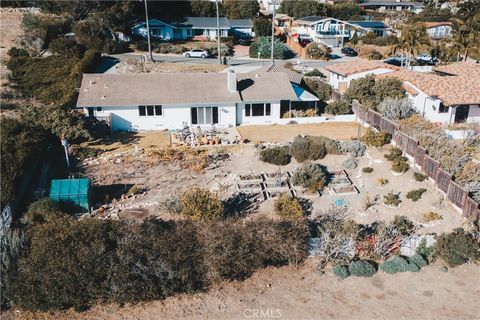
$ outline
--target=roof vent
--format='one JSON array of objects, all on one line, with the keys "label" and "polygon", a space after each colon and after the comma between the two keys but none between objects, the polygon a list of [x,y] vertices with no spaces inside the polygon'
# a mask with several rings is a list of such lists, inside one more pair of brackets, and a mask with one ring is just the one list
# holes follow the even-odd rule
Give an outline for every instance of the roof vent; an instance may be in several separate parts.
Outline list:
[{"label": "roof vent", "polygon": [[257,78],[260,78],[260,74],[255,74],[256,79]]},{"label": "roof vent", "polygon": [[106,84],[105,83],[104,88],[108,88],[108,84]]},{"label": "roof vent", "polygon": [[106,96],[104,95],[100,98],[103,100],[107,99],[106,98]]}]

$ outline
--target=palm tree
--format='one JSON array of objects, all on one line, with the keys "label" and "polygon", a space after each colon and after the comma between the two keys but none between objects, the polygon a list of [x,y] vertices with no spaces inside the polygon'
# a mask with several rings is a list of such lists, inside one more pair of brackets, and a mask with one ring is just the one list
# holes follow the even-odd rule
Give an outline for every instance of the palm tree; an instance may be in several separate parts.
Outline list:
[{"label": "palm tree", "polygon": [[394,49],[401,49],[402,53],[406,53],[407,57],[407,65],[409,67],[412,56],[420,52],[426,50],[430,47],[430,39],[426,31],[426,28],[422,26],[412,25],[405,25],[402,30],[400,39],[399,44]]}]

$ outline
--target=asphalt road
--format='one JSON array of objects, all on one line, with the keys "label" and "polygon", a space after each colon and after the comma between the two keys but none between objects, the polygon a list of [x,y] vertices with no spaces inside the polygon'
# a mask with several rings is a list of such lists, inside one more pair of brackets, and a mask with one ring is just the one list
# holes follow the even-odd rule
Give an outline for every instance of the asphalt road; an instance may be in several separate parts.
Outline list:
[{"label": "asphalt road", "polygon": [[[154,54],[153,56],[155,61],[159,62],[195,64],[218,64],[218,58],[207,58],[203,59],[199,58],[187,58],[181,55],[163,54]],[[146,56],[136,53],[127,53],[123,54],[116,54],[105,56],[103,64],[98,68],[97,72],[104,72],[120,62],[130,59],[134,59],[143,60],[148,54]],[[306,67],[318,68],[322,68],[328,65],[341,62],[350,61],[357,58],[347,57],[340,57],[337,59],[333,59],[326,61],[307,60],[298,58],[294,58],[287,60],[280,60],[283,62],[287,61],[296,64],[298,63]],[[246,57],[229,57],[227,60],[227,64],[233,66],[259,67],[269,65],[271,60],[263,59],[254,59]]]}]

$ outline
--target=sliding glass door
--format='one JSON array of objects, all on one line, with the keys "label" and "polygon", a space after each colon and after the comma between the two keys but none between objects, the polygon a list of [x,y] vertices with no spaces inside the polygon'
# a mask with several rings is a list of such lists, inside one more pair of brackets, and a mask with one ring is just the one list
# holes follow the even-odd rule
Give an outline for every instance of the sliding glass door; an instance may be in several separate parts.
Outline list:
[{"label": "sliding glass door", "polygon": [[191,112],[192,124],[200,125],[205,124],[217,124],[219,123],[218,114],[218,107],[193,107],[195,108],[191,108]]}]

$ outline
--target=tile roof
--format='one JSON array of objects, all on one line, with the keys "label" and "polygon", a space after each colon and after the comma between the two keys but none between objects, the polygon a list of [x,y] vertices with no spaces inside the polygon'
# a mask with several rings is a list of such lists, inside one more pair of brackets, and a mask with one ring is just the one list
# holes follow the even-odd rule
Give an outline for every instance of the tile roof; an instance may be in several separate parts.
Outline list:
[{"label": "tile roof", "polygon": [[325,69],[334,73],[341,75],[345,77],[354,74],[373,70],[383,68],[394,70],[398,70],[400,68],[383,62],[384,61],[378,61],[361,59],[357,59],[347,62],[341,63],[337,63],[330,65],[326,66]]},{"label": "tile roof", "polygon": [[439,98],[445,105],[477,104],[480,104],[480,69],[472,70],[469,75],[447,76],[441,76],[436,74],[411,71],[403,69],[397,71],[375,76],[379,78],[388,77],[395,77],[414,86],[429,96]]},{"label": "tile roof", "polygon": [[314,24],[319,21],[326,19],[327,19],[327,17],[315,16],[308,16],[296,20],[297,23],[306,24]]},{"label": "tile roof", "polygon": [[434,67],[434,71],[438,72],[442,74],[454,75],[458,75],[469,76],[473,74],[480,74],[480,64],[471,62],[457,62],[446,65]]},{"label": "tile roof", "polygon": [[451,26],[452,24],[452,22],[446,21],[444,22],[420,22],[420,25],[422,25],[426,27],[426,28],[430,28],[440,26]]},{"label": "tile roof", "polygon": [[97,106],[101,107],[114,106],[129,106],[153,104],[228,103],[234,103],[244,101],[261,101],[296,100],[297,98],[286,74],[258,73],[237,74],[237,92],[232,93],[227,90],[227,73],[137,73],[135,74],[84,74],[77,102],[77,107]]},{"label": "tile roof", "polygon": [[253,27],[253,23],[251,19],[228,19],[229,22],[231,27],[234,28],[251,28]]}]

